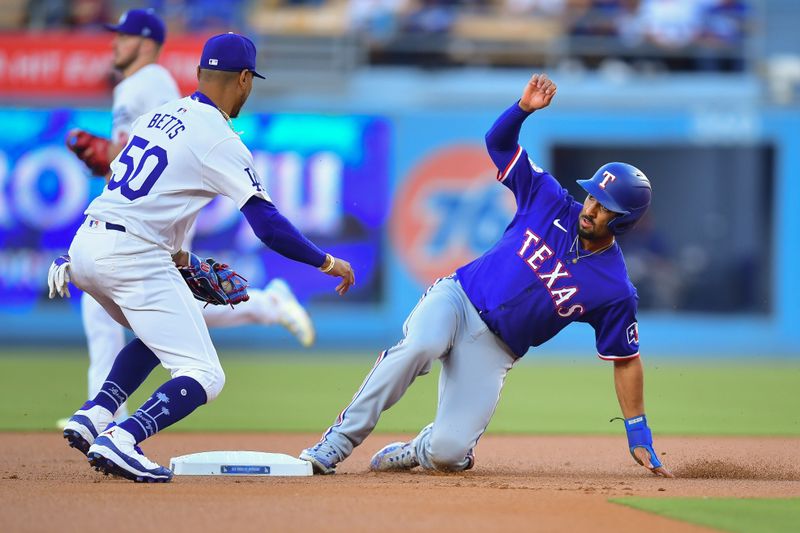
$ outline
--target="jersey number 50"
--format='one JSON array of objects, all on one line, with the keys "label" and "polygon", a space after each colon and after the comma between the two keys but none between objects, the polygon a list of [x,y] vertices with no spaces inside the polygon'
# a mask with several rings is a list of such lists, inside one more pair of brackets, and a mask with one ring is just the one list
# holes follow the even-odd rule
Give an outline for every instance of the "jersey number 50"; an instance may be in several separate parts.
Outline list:
[{"label": "jersey number 50", "polygon": [[[120,188],[120,193],[131,201],[148,194],[167,166],[168,160],[166,152],[162,147],[154,145],[147,149],[149,141],[137,136],[133,136],[119,156],[119,162],[127,167],[121,178],[116,179],[116,173],[111,176],[107,186],[110,191]],[[154,164],[138,189],[131,188],[131,182],[137,178],[150,158],[155,158]],[[135,148],[145,151],[139,156],[138,164],[130,153]]]}]

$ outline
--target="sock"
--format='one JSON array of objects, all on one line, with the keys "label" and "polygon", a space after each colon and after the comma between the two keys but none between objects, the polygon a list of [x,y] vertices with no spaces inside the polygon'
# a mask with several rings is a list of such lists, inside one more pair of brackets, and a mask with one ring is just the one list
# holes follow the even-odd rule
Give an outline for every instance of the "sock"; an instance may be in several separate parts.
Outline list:
[{"label": "sock", "polygon": [[129,418],[117,425],[133,435],[137,444],[147,438],[186,417],[198,407],[206,403],[207,397],[205,390],[195,379],[187,376],[181,376],[168,381],[158,388],[150,398]]},{"label": "sock", "polygon": [[117,356],[109,374],[96,397],[91,401],[95,404],[99,405],[114,413],[124,404],[130,394],[134,392],[144,381],[160,361],[154,353],[140,339],[136,338],[123,348]]}]

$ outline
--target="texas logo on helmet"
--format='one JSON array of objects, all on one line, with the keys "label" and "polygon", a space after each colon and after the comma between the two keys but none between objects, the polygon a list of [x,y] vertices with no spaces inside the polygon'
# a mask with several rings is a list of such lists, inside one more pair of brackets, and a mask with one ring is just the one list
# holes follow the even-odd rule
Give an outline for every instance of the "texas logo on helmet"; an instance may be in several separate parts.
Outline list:
[{"label": "texas logo on helmet", "polygon": [[613,174],[608,171],[604,171],[603,174],[603,181],[600,182],[599,186],[601,189],[605,189],[609,181],[613,181],[612,182],[616,180],[616,176],[613,175]]}]

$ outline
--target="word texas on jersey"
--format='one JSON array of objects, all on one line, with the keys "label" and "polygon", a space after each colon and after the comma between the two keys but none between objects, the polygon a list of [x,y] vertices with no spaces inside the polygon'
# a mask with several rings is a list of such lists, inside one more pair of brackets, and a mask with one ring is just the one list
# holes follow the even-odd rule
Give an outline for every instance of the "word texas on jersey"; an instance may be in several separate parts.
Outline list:
[{"label": "word texas on jersey", "polygon": [[603,253],[587,257],[588,252],[578,250],[584,257],[576,261],[576,246],[580,247],[577,230],[582,205],[574,200],[554,177],[531,162],[524,149],[520,146],[506,167],[498,173],[498,180],[514,193],[517,203],[517,212],[498,243],[481,257],[457,270],[457,275],[466,293],[492,331],[503,339],[517,356],[523,356],[529,348],[541,345],[573,321],[589,323],[595,329],[596,345],[599,356],[605,359],[622,359],[638,355],[639,349],[636,321],[637,293],[629,280],[622,254],[616,243]]}]

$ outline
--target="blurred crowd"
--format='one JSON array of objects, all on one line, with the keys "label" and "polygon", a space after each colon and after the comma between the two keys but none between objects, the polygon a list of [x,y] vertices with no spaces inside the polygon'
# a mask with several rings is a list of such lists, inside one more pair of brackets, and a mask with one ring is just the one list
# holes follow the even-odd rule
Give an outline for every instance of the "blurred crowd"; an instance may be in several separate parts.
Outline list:
[{"label": "blurred crowd", "polygon": [[590,47],[597,42],[591,38],[602,37],[613,39],[617,59],[663,66],[673,70],[711,70],[734,71],[743,70],[746,40],[752,30],[751,9],[747,2],[738,0],[585,0],[568,3],[581,6],[570,14],[569,33],[575,42],[586,38],[587,48],[578,48],[582,55],[602,61],[603,55],[592,56]]},{"label": "blurred crowd", "polygon": [[129,8],[153,8],[168,24],[171,32],[181,33],[204,32],[237,28],[245,25],[246,9],[251,2],[243,0],[144,0],[139,2],[114,0],[28,0],[24,15],[24,26],[32,30],[53,29],[69,29],[85,31],[103,31],[103,24],[116,22],[120,14]]},{"label": "blurred crowd", "polygon": [[234,29],[256,33],[306,33],[356,36],[367,46],[370,62],[446,65],[464,63],[508,64],[565,63],[577,68],[603,68],[609,65],[668,70],[738,71],[745,68],[746,44],[754,28],[752,4],[744,0],[194,0],[27,0],[24,25],[32,29],[65,27],[90,31],[116,19],[119,12],[132,7],[152,7],[167,21],[171,32],[207,32]]}]

